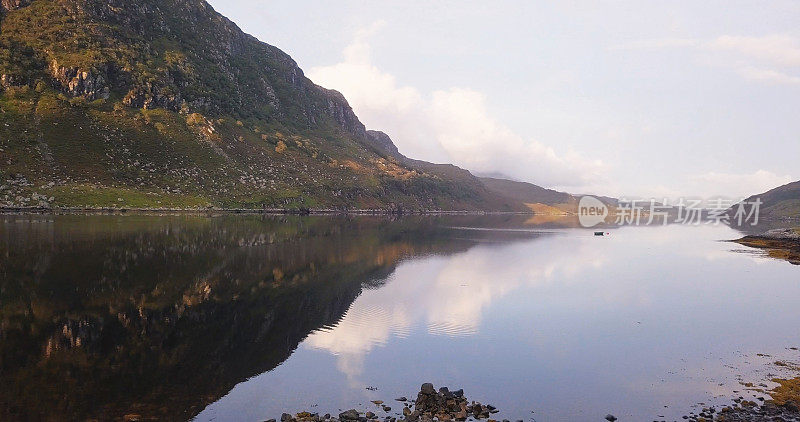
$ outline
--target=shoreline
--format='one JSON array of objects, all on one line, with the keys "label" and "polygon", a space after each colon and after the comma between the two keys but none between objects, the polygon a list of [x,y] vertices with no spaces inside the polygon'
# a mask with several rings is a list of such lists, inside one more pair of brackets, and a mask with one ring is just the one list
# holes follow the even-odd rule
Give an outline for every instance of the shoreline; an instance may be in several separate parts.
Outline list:
[{"label": "shoreline", "polygon": [[150,214],[189,215],[324,215],[347,215],[382,216],[427,215],[534,215],[534,212],[502,211],[448,210],[402,210],[380,209],[292,209],[270,208],[259,209],[239,208],[206,208],[198,209],[176,208],[149,208],[83,207],[59,207],[55,208],[33,207],[0,207],[0,215],[118,215],[131,214],[146,215]]},{"label": "shoreline", "polygon": [[731,241],[741,245],[766,251],[767,255],[773,258],[785,260],[794,265],[800,265],[800,229],[778,229],[769,231],[759,235],[750,235]]}]

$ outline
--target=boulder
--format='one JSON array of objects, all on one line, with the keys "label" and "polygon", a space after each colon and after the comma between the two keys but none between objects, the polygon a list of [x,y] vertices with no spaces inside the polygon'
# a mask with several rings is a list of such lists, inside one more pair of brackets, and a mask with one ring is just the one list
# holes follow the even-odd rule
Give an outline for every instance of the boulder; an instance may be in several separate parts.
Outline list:
[{"label": "boulder", "polygon": [[359,412],[354,409],[350,409],[339,414],[339,418],[342,420],[346,420],[351,421],[360,419],[359,418]]}]

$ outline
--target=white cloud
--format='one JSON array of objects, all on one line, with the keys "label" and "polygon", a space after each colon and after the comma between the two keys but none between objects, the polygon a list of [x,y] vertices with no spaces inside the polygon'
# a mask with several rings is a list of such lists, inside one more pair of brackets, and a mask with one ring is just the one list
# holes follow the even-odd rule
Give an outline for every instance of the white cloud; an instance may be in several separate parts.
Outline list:
[{"label": "white cloud", "polygon": [[699,43],[697,40],[684,38],[656,38],[654,39],[646,39],[629,42],[612,46],[609,50],[657,50],[667,48],[696,47]]},{"label": "white cloud", "polygon": [[774,34],[760,37],[752,36],[740,36],[724,35],[708,40],[685,38],[663,38],[639,40],[615,46],[610,49],[615,50],[656,50],[672,48],[687,48],[701,50],[707,53],[711,52],[720,53],[725,57],[719,57],[712,62],[734,69],[737,73],[745,79],[773,84],[794,85],[800,85],[800,77],[788,73],[800,69],[800,39],[789,35]]},{"label": "white cloud", "polygon": [[515,133],[491,115],[483,94],[471,88],[453,87],[426,93],[414,87],[401,85],[393,75],[380,69],[372,63],[368,38],[384,24],[378,22],[365,29],[358,31],[352,43],[345,48],[343,60],[337,64],[313,68],[308,73],[310,78],[321,85],[338,90],[343,93],[359,117],[368,127],[384,131],[389,134],[403,153],[411,157],[437,162],[449,162],[477,172],[500,172],[518,179],[544,185],[579,191],[602,184],[604,180],[605,166],[599,160],[588,160],[572,150],[559,154],[553,148]]},{"label": "white cloud", "polygon": [[739,69],[739,74],[747,79],[778,84],[793,85],[800,85],[800,77],[791,76],[776,70],[758,68],[747,66]]},{"label": "white cloud", "polygon": [[733,36],[723,35],[706,45],[713,49],[734,51],[743,55],[773,63],[777,65],[784,66],[795,67],[800,66],[800,42],[797,38],[786,35],[772,35],[759,37]]},{"label": "white cloud", "polygon": [[[381,289],[366,291],[351,307],[335,327],[311,333],[303,344],[308,347],[328,351],[337,356],[337,368],[346,375],[351,385],[364,385],[359,378],[364,372],[364,358],[373,348],[385,346],[393,337],[404,337],[422,327],[432,335],[452,337],[472,336],[479,331],[484,315],[494,301],[524,287],[547,289],[557,285],[567,287],[574,286],[584,272],[596,270],[606,264],[603,250],[595,249],[590,242],[566,243],[557,246],[549,243],[530,242],[531,247],[514,244],[505,247],[477,248],[448,257],[436,257],[407,261],[399,265]],[[623,295],[609,295],[607,300],[617,302]],[[524,264],[511,266],[511,262]],[[505,262],[509,265],[498,265]]]},{"label": "white cloud", "polygon": [[797,180],[789,175],[779,175],[769,171],[763,170],[758,170],[750,174],[733,174],[714,172],[706,173],[690,177],[690,183],[694,192],[697,192],[707,199],[716,196],[729,196],[733,198],[742,198],[757,194],[791,182]]}]

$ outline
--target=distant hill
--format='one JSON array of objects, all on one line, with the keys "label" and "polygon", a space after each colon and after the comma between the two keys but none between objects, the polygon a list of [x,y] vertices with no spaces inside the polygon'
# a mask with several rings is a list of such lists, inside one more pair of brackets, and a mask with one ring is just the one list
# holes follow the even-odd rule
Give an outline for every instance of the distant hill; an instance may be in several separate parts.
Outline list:
[{"label": "distant hill", "polygon": [[543,214],[562,213],[572,213],[576,212],[578,200],[576,197],[567,193],[544,188],[530,183],[514,181],[504,179],[483,177],[479,180],[490,190],[506,197],[518,200],[526,204],[532,211]]},{"label": "distant hill", "polygon": [[[508,198],[523,202],[530,210],[538,214],[577,214],[578,203],[582,195],[575,195],[546,188],[530,183],[510,180],[502,178],[490,177],[480,177],[480,181],[491,191]],[[593,195],[602,202],[612,208],[619,204],[616,198]]]},{"label": "distant hill", "polygon": [[[759,197],[762,202],[760,209],[760,217],[778,219],[787,218],[800,219],[800,181],[796,181],[773,189],[761,194],[751,196],[744,201],[752,203]],[[729,210],[730,214],[736,211],[737,207],[736,205]]]},{"label": "distant hill", "polygon": [[372,208],[418,210],[465,210],[522,211],[525,206],[491,191],[465,169],[402,158],[390,138],[368,132],[340,93],[313,84],[288,54],[245,33],[203,0],[1,0],[0,9],[0,207],[48,206],[287,208]]}]

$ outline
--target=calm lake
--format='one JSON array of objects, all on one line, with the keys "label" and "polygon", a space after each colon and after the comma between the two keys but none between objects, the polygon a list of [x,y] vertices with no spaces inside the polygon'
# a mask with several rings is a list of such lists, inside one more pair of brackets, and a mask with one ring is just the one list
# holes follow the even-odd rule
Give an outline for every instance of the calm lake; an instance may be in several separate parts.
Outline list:
[{"label": "calm lake", "polygon": [[727,226],[665,226],[610,229],[602,238],[567,221],[536,220],[528,216],[370,217],[220,216],[0,216],[0,420],[120,419],[127,414],[171,420],[259,421],[301,411],[338,414],[341,409],[372,410],[384,416],[369,400],[383,400],[399,413],[398,396],[414,397],[423,382],[463,389],[469,399],[491,404],[502,410],[493,418],[532,421],[573,420],[600,421],[609,412],[624,420],[679,419],[698,403],[723,402],[742,393],[739,381],[760,375],[763,365],[781,356],[797,357],[800,337],[800,268],[727,241],[743,234]]}]

